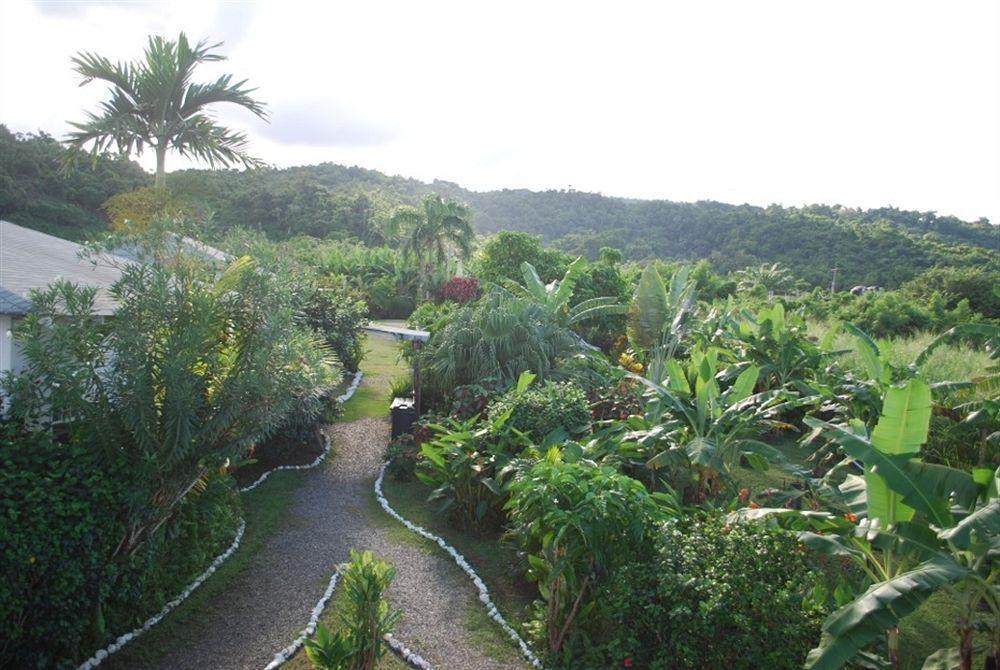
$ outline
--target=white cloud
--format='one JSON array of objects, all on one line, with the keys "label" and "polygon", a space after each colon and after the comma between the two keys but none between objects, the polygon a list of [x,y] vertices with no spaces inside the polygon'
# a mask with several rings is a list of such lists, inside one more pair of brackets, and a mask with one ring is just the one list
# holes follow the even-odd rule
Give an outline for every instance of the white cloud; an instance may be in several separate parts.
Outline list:
[{"label": "white cloud", "polygon": [[284,165],[329,161],[360,165],[425,179],[442,178],[474,188],[573,188],[626,196],[796,204],[822,202],[866,206],[892,205],[1000,220],[1000,3],[990,0],[920,2],[814,0],[738,2],[478,2],[180,3],[122,6],[103,2],[64,12],[18,2],[0,5],[0,121],[20,130],[41,128],[57,134],[102,96],[98,86],[78,88],[68,60],[77,50],[90,49],[118,58],[135,57],[150,31],[226,40],[227,62],[206,67],[204,77],[227,71],[249,79],[273,110],[271,127],[262,129],[248,112],[219,108],[220,119],[250,131],[253,150],[268,162]]}]

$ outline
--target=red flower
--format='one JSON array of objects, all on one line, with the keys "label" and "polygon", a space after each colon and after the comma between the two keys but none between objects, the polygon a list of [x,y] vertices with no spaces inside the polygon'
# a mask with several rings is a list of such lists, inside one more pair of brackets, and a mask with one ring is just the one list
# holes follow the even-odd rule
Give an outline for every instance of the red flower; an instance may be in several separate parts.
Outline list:
[{"label": "red flower", "polygon": [[752,509],[757,509],[761,507],[760,504],[755,501],[751,501],[749,504],[749,508]]},{"label": "red flower", "polygon": [[468,302],[476,298],[479,292],[479,284],[477,279],[473,277],[452,277],[444,286],[442,290],[442,296],[446,299],[462,303]]},{"label": "red flower", "polygon": [[626,668],[631,668],[633,667],[633,663],[632,659],[628,658],[625,658],[623,662],[623,667]]},{"label": "red flower", "polygon": [[740,502],[746,502],[749,498],[750,493],[748,488],[740,488],[739,494],[739,498]]},{"label": "red flower", "polygon": [[845,514],[844,513],[844,518],[848,521],[852,523],[856,523],[857,521],[857,516],[854,514],[849,512]]}]

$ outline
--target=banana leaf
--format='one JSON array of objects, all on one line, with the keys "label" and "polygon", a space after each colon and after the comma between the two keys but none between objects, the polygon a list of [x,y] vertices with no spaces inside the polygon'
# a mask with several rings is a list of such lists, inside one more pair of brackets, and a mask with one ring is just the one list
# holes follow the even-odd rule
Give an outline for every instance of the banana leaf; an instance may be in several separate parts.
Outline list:
[{"label": "banana leaf", "polygon": [[939,534],[939,538],[951,543],[961,550],[967,550],[971,544],[971,535],[974,531],[982,538],[1000,533],[1000,499],[994,499],[960,521],[954,527],[946,529]]},{"label": "banana leaf", "polygon": [[884,635],[885,631],[896,626],[901,619],[915,611],[927,598],[943,585],[961,580],[968,575],[968,570],[950,560],[936,559],[922,563],[915,568],[892,579],[873,585],[860,597],[830,615],[824,623],[824,635],[820,645],[809,653],[805,665],[806,670],[837,670],[868,644]]},{"label": "banana leaf", "polygon": [[[839,427],[807,417],[804,421],[811,426],[822,426],[843,448],[851,456],[862,461],[865,465],[866,475],[869,518],[879,518],[885,526],[912,518],[912,510],[918,510],[927,515],[931,522],[941,528],[948,528],[954,525],[950,499],[952,495],[962,507],[970,508],[978,493],[978,489],[972,477],[967,473],[944,466],[913,461],[908,454],[892,455],[882,453],[867,440]],[[885,505],[896,497],[900,498],[894,503],[911,510],[910,517],[900,515],[898,506],[894,517],[885,517]],[[880,482],[893,494],[893,498],[884,498],[873,503],[873,480]],[[871,473],[877,474],[878,479],[867,477]]]},{"label": "banana leaf", "polygon": [[841,327],[855,339],[857,345],[856,350],[870,380],[881,382],[885,381],[884,376],[887,371],[882,362],[879,350],[874,341],[862,330],[852,323],[843,322]]}]

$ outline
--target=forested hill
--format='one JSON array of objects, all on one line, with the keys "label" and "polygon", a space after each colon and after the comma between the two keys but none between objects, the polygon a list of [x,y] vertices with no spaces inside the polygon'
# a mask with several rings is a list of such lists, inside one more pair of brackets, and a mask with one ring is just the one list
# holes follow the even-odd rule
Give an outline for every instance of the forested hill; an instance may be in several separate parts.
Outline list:
[{"label": "forested hill", "polygon": [[841,285],[861,284],[894,287],[934,265],[1000,265],[1000,229],[985,220],[969,223],[953,217],[894,209],[862,210],[820,205],[805,208],[761,207],[710,202],[680,203],[662,200],[632,200],[582,192],[510,190],[474,192],[449,182],[426,183],[371,170],[327,164],[254,173],[189,171],[172,175],[175,187],[212,203],[221,225],[247,224],[280,236],[303,232],[321,236],[341,232],[374,242],[380,233],[376,220],[398,202],[415,203],[424,193],[433,192],[468,203],[473,211],[476,230],[486,235],[502,230],[521,230],[542,236],[549,244],[594,258],[602,246],[620,247],[629,258],[710,259],[721,270],[732,270],[763,262],[782,262],[800,278],[817,285],[829,284],[832,267],[838,267]]},{"label": "forested hill", "polygon": [[[466,202],[473,210],[475,227],[483,235],[509,229],[541,235],[551,245],[594,258],[603,245],[621,248],[629,258],[710,259],[722,272],[764,262],[782,262],[798,277],[818,286],[829,284],[832,267],[838,267],[841,286],[859,284],[894,287],[933,265],[1000,267],[1000,228],[982,220],[970,224],[954,217],[892,209],[862,210],[820,205],[803,208],[761,207],[708,202],[685,203],[623,199],[582,192],[510,190],[475,192],[446,181],[428,183],[361,168],[328,164],[251,172],[191,170],[170,173],[168,183],[178,197],[209,208],[222,228],[239,225],[261,229],[276,239],[298,234],[355,238],[370,244],[382,242],[382,223],[399,203],[416,203],[423,194],[434,192]],[[65,178],[57,174],[60,146],[47,136],[16,136],[0,125],[0,217],[70,237],[83,237],[101,228],[100,202],[111,195],[151,182],[133,162],[100,159],[95,170],[83,165]]]}]

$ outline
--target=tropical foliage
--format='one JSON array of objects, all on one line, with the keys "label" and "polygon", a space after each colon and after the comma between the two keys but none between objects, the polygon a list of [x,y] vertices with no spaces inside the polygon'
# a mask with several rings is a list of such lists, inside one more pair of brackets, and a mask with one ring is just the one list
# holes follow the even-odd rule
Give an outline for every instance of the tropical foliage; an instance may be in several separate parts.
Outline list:
[{"label": "tropical foliage", "polygon": [[[232,538],[240,502],[233,481],[264,461],[316,456],[304,444],[337,409],[330,392],[364,355],[360,330],[368,317],[401,319],[430,333],[430,342],[401,352],[422,373],[424,417],[388,447],[392,478],[424,492],[484,561],[505,561],[500,573],[535,600],[510,616],[550,667],[992,669],[1000,656],[1000,326],[1000,268],[993,225],[918,212],[625,200],[575,192],[470,192],[447,182],[424,183],[331,164],[287,169],[164,172],[169,149],[215,164],[259,167],[241,134],[215,124],[205,111],[219,101],[235,103],[262,117],[266,111],[242,81],[191,82],[198,64],[220,60],[216,45],[190,44],[182,33],[177,41],[151,37],[143,60],[125,64],[82,53],[73,61],[79,75],[111,84],[110,97],[70,136],[68,155],[51,137],[0,135],[0,216],[74,237],[91,236],[109,221],[115,235],[97,248],[120,251],[113,319],[94,314],[95,290],[59,282],[32,295],[32,310],[15,332],[26,367],[2,379],[6,413],[0,427],[0,552],[8,578],[0,586],[0,666],[73,668],[81,654],[140,624]],[[316,667],[375,670],[398,616],[383,597],[396,572],[369,553],[351,553],[335,630],[320,628],[306,652]],[[951,609],[949,635],[907,632],[944,601]],[[133,163],[103,155],[112,148],[125,156],[151,148],[158,156],[155,183]],[[94,172],[74,168],[73,160],[89,147]],[[417,375],[392,383],[392,394],[410,394]]]},{"label": "tropical foliage", "polygon": [[384,561],[378,559],[369,551],[358,552],[351,550],[350,561],[339,569],[347,602],[346,609],[340,613],[340,628],[335,632],[320,624],[315,637],[305,642],[307,658],[317,670],[375,670],[386,651],[385,636],[391,634],[402,613],[391,609],[384,595],[395,577],[395,568]]},{"label": "tropical foliage", "polygon": [[254,168],[262,163],[246,152],[246,134],[228,129],[214,122],[206,109],[210,104],[229,103],[244,107],[262,119],[266,116],[264,105],[252,97],[253,89],[245,88],[246,80],[233,83],[231,75],[223,75],[213,82],[202,84],[191,82],[193,72],[199,64],[224,60],[223,56],[213,51],[222,44],[209,44],[204,41],[192,46],[182,31],[176,41],[150,36],[143,60],[114,63],[100,54],[82,52],[73,58],[74,68],[86,84],[96,80],[110,84],[110,98],[100,104],[100,113],[89,113],[86,121],[72,124],[75,129],[68,136],[68,144],[78,153],[90,145],[90,152],[96,156],[113,147],[120,155],[140,154],[148,147],[156,154],[156,187],[165,187],[165,159],[168,149],[207,162],[212,166],[238,164]]},{"label": "tropical foliage", "polygon": [[[93,314],[95,290],[60,282],[32,296],[32,309],[16,332],[26,368],[2,381],[8,403],[3,452],[12,469],[5,468],[3,539],[11,569],[24,577],[2,585],[4,662],[21,667],[65,667],[86,650],[103,646],[105,637],[136,626],[186,583],[233,536],[237,503],[227,469],[246,460],[253,447],[295,422],[315,420],[326,405],[326,395],[340,379],[342,369],[319,334],[300,321],[302,288],[278,267],[243,256],[219,271],[200,257],[174,253],[169,264],[127,262],[111,292],[119,308],[111,321]],[[44,537],[78,538],[81,544],[56,550]],[[46,518],[22,512],[28,499],[37,500]]]}]

